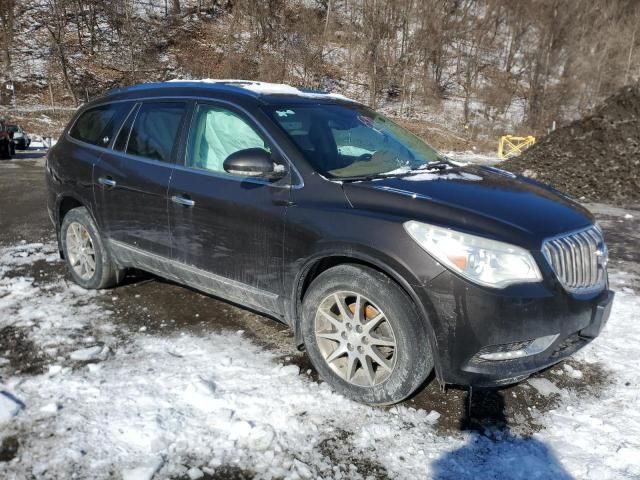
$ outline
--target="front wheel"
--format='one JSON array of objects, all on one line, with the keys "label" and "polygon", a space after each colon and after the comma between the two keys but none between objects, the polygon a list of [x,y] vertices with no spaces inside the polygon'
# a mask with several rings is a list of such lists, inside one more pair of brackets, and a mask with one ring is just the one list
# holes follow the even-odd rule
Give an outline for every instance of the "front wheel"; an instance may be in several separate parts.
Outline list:
[{"label": "front wheel", "polygon": [[433,355],[416,307],[406,293],[389,277],[373,269],[357,265],[341,265],[323,272],[314,280],[305,296],[303,303],[302,334],[311,361],[320,374],[335,390],[356,401],[374,405],[385,405],[402,401],[414,392],[425,380],[433,368]]},{"label": "front wheel", "polygon": [[74,281],[83,288],[90,289],[100,289],[115,286],[121,276],[122,272],[114,263],[104,245],[94,222],[87,209],[82,206],[69,211],[65,216],[61,226],[61,239],[66,265]]}]

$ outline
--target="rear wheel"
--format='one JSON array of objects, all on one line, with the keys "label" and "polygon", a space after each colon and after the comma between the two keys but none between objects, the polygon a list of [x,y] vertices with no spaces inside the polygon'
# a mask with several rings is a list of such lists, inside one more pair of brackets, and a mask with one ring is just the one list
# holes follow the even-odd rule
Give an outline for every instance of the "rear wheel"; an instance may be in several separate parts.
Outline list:
[{"label": "rear wheel", "polygon": [[116,285],[123,272],[112,261],[109,253],[105,248],[94,222],[86,208],[79,207],[69,211],[65,216],[62,223],[60,235],[66,264],[73,279],[77,284],[87,289],[99,289],[111,287]]},{"label": "rear wheel", "polygon": [[357,401],[381,405],[399,402],[413,393],[425,380],[433,367],[433,356],[414,303],[397,284],[385,275],[373,269],[356,265],[341,265],[325,271],[314,280],[304,298],[302,333],[311,360],[321,376],[339,392]]}]

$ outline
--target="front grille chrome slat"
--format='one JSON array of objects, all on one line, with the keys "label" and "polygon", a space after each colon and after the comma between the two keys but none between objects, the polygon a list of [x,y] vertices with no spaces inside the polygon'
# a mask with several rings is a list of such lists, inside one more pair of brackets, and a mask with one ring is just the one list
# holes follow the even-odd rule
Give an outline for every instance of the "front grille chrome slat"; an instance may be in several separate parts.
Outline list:
[{"label": "front grille chrome slat", "polygon": [[[598,266],[598,258],[596,254],[591,257],[591,266],[593,278],[598,282],[599,271]],[[594,250],[597,250],[598,247],[599,235],[590,230],[589,229],[588,234],[589,238],[590,237]]]},{"label": "front grille chrome slat", "polygon": [[589,257],[588,244],[586,244],[581,232],[574,238],[579,245],[579,265],[580,263],[579,272],[579,286],[583,288],[587,287],[591,282],[588,257]]},{"label": "front grille chrome slat", "polygon": [[591,227],[585,230],[564,235],[546,240],[543,245],[543,253],[559,281],[568,292],[580,293],[592,291],[603,288],[606,277],[606,247],[600,231],[595,227]]}]

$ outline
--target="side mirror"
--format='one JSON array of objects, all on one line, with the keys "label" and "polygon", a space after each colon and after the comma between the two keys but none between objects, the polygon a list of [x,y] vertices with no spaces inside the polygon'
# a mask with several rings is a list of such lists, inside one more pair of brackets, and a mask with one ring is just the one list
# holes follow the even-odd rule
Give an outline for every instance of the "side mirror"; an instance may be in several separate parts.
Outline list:
[{"label": "side mirror", "polygon": [[227,157],[223,164],[224,170],[230,174],[234,175],[250,177],[265,177],[271,179],[276,179],[284,176],[285,171],[278,169],[268,152],[260,148],[250,148],[235,152]]}]

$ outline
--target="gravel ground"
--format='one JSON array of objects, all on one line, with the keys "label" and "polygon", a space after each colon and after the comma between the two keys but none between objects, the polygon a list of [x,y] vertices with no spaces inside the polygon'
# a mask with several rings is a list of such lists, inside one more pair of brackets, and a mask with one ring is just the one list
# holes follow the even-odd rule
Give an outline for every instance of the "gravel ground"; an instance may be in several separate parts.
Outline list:
[{"label": "gravel ground", "polygon": [[519,156],[502,162],[501,168],[528,176],[543,182],[548,183],[582,201],[593,201],[615,203],[628,206],[640,202],[640,177],[638,173],[640,166],[640,83],[622,89],[604,102],[593,114],[558,129],[541,139],[532,147]]}]

